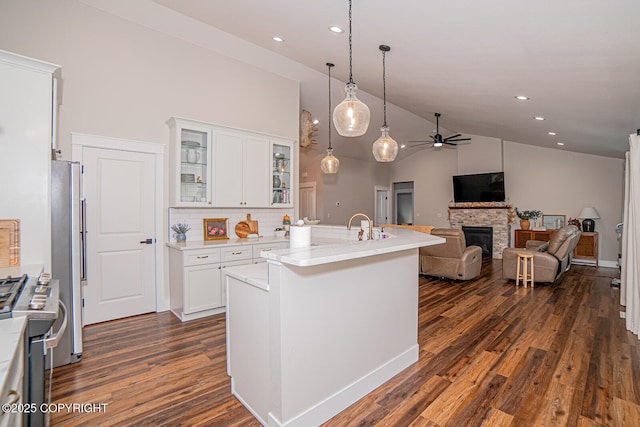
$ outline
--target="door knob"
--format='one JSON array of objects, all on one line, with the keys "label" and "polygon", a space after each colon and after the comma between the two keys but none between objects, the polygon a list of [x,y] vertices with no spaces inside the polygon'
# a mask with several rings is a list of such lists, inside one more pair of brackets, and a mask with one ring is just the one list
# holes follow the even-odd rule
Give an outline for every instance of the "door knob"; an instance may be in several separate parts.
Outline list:
[{"label": "door knob", "polygon": [[153,238],[149,238],[147,239],[139,242],[142,244],[153,244]]}]

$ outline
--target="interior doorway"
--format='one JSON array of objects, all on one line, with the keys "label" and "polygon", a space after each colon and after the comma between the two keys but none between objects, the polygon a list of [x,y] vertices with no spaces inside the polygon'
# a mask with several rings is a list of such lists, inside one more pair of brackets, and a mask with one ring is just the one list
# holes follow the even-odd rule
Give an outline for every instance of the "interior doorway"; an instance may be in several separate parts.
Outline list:
[{"label": "interior doorway", "polygon": [[394,202],[394,224],[402,224],[413,225],[413,181],[408,182],[398,182],[393,184]]},{"label": "interior doorway", "polygon": [[388,223],[389,219],[388,214],[390,209],[389,206],[389,188],[385,187],[376,186],[374,187],[375,195],[375,200],[374,225],[377,226]]},{"label": "interior doorway", "polygon": [[301,182],[299,185],[300,215],[298,216],[301,218],[317,219],[316,204],[316,182],[314,181],[312,182]]}]

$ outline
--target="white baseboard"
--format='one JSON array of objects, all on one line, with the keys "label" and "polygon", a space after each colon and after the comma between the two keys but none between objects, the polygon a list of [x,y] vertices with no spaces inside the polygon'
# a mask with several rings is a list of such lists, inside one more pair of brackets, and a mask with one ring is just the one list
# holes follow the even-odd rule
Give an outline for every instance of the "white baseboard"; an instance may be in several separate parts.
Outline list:
[{"label": "white baseboard", "polygon": [[363,377],[310,408],[304,412],[289,420],[282,422],[274,417],[272,413],[269,412],[268,427],[305,427],[319,425],[326,421],[351,405],[417,361],[418,359],[419,346],[417,344]]}]

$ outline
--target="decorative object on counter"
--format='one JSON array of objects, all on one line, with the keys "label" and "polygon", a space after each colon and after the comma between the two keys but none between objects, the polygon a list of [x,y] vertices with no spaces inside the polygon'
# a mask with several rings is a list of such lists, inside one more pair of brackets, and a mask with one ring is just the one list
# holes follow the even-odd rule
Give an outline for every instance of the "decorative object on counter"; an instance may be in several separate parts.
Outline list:
[{"label": "decorative object on counter", "polygon": [[519,211],[516,207],[516,214],[520,219],[520,225],[521,229],[526,230],[530,229],[530,220],[534,220],[542,216],[542,212],[538,210],[531,210]]},{"label": "decorative object on counter", "polygon": [[559,229],[565,226],[565,215],[543,215],[543,224],[546,229],[554,230]]},{"label": "decorative object on counter", "polygon": [[303,223],[306,225],[316,225],[320,223],[320,220],[318,219],[309,219],[308,217],[304,217],[303,219]]},{"label": "decorative object on counter", "polygon": [[308,111],[303,109],[301,113],[300,120],[300,145],[302,148],[306,148],[317,142],[312,138],[316,135],[317,129],[317,124],[313,121],[311,113]]},{"label": "decorative object on counter", "polygon": [[366,104],[365,104],[356,97],[356,93],[358,89],[357,85],[353,82],[352,69],[352,1],[349,1],[349,81],[345,87],[346,97],[335,109],[333,113],[333,122],[339,134],[346,137],[356,137],[365,134],[368,128],[370,119],[370,111]]},{"label": "decorative object on counter", "polygon": [[251,220],[251,214],[247,213],[245,221],[241,221],[237,223],[235,227],[235,231],[236,235],[240,238],[245,238],[252,234],[258,235],[259,231],[258,230],[258,220]]},{"label": "decorative object on counter", "polygon": [[581,223],[578,218],[569,218],[568,222],[567,220],[567,225],[575,225],[580,231],[581,229]]},{"label": "decorative object on counter", "polygon": [[228,239],[228,218],[207,218],[203,220],[204,240],[211,240]]},{"label": "decorative object on counter", "polygon": [[373,143],[372,151],[375,159],[379,162],[391,162],[395,160],[398,152],[398,144],[389,134],[389,127],[387,123],[386,104],[386,67],[385,62],[386,52],[390,52],[390,47],[386,45],[380,45],[379,48],[382,52],[383,60],[383,124],[381,128],[381,136]]},{"label": "decorative object on counter", "polygon": [[285,214],[283,218],[283,225],[290,225],[291,223],[290,216],[287,214]]},{"label": "decorative object on counter", "polygon": [[321,169],[323,173],[328,174],[337,174],[339,167],[339,161],[333,154],[333,149],[331,143],[331,136],[332,132],[331,123],[331,69],[335,65],[331,63],[326,63],[328,70],[328,88],[329,86],[328,95],[329,112],[328,123],[328,147],[326,156],[321,160]]},{"label": "decorative object on counter", "polygon": [[186,232],[190,230],[191,228],[190,226],[186,224],[179,223],[171,226],[171,228],[174,232],[174,238],[175,238],[177,242],[184,241],[186,241]]},{"label": "decorative object on counter", "polygon": [[277,237],[285,237],[286,233],[286,230],[283,228],[276,228],[274,231],[274,236]]},{"label": "decorative object on counter", "polygon": [[594,219],[598,219],[600,218],[599,214],[595,208],[590,206],[588,207],[584,207],[578,217],[579,218],[583,219],[582,226],[584,232],[594,232],[595,228],[595,223]]},{"label": "decorative object on counter", "polygon": [[8,219],[6,220],[0,220],[0,267],[7,267],[20,265],[20,219]]}]

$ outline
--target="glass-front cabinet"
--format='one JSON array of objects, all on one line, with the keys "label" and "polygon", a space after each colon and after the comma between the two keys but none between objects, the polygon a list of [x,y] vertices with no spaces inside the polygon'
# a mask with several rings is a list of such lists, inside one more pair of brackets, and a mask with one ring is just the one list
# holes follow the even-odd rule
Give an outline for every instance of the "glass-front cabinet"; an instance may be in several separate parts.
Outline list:
[{"label": "glass-front cabinet", "polygon": [[171,165],[173,169],[171,175],[171,206],[178,207],[211,207],[211,172],[210,157],[212,128],[203,123],[177,118],[172,118],[167,122],[171,129]]},{"label": "glass-front cabinet", "polygon": [[270,139],[271,148],[270,152],[271,162],[271,205],[279,207],[292,207],[293,171],[293,143],[285,140]]}]

